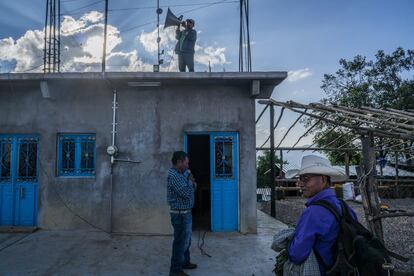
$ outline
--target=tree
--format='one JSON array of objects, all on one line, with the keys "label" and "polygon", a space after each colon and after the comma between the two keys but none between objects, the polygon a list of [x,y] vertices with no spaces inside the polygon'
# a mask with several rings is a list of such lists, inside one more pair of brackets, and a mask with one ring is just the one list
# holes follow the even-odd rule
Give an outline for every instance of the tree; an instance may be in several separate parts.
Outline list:
[{"label": "tree", "polygon": [[[385,108],[393,108],[403,110],[414,109],[414,79],[412,74],[414,67],[414,50],[408,50],[406,51],[402,48],[398,48],[393,52],[387,55],[384,51],[379,50],[372,61],[363,56],[359,55],[355,56],[352,60],[341,59],[339,62],[340,68],[335,74],[325,74],[321,86],[327,96],[321,102],[325,104],[339,105],[357,108],[364,106],[384,109]],[[319,127],[314,130],[314,141],[320,148],[329,145],[329,147],[339,147],[356,148],[358,142],[353,142],[357,139],[357,134],[350,131],[348,129],[339,127],[333,131],[329,132],[331,127],[323,123]],[[344,164],[344,155],[337,152],[326,152],[332,162],[336,164],[340,163]],[[351,151],[351,164],[358,164],[360,160],[359,152]],[[308,126],[315,122],[315,119],[307,119],[304,124]],[[402,144],[405,148],[411,146],[407,144]],[[396,141],[388,141],[391,144]],[[341,117],[335,120],[340,121]]]},{"label": "tree", "polygon": [[[270,150],[263,151],[263,155],[257,157],[257,187],[261,188],[265,187],[269,187],[271,186],[270,173]],[[275,161],[274,165],[275,171],[276,176],[278,176],[280,172],[280,170],[277,164],[280,164],[280,159],[276,156],[275,155],[274,161]]]}]

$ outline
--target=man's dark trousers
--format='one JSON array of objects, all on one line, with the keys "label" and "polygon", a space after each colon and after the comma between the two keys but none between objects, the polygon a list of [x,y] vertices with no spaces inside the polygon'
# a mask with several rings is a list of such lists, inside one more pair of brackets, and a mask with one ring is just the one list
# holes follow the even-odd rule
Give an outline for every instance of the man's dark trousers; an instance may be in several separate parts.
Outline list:
[{"label": "man's dark trousers", "polygon": [[174,237],[172,253],[171,262],[170,272],[170,276],[177,275],[182,269],[184,265],[190,261],[190,253],[189,251],[191,243],[192,229],[192,216],[191,212],[184,214],[179,214],[171,213],[171,222],[174,229]]},{"label": "man's dark trousers", "polygon": [[181,72],[185,72],[186,70],[186,65],[188,68],[189,72],[194,72],[194,53],[179,53],[178,55],[178,59],[179,71]]}]

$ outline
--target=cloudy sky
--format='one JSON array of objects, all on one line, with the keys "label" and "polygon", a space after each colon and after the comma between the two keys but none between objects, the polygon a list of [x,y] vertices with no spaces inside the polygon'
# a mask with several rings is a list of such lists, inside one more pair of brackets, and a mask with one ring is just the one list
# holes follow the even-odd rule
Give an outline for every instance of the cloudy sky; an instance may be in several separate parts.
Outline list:
[{"label": "cloudy sky", "polygon": [[[250,16],[253,65],[254,71],[289,71],[289,78],[274,91],[273,98],[284,101],[293,100],[306,103],[320,100],[324,95],[320,88],[323,74],[336,72],[339,58],[351,58],[359,53],[371,59],[377,50],[382,49],[389,53],[401,45],[404,49],[414,48],[414,16],[414,0],[300,0],[296,1],[250,0],[251,12]],[[200,0],[159,0],[164,10],[160,21],[164,22],[167,6],[176,14],[195,19],[198,38],[196,49],[196,71],[206,71],[210,62],[213,71],[238,71],[238,1]],[[108,54],[107,61],[109,71],[150,71],[156,60],[156,43],[155,0],[109,0]],[[34,72],[42,70],[45,0],[19,0],[15,1],[0,1],[0,72]],[[62,71],[99,71],[101,65],[104,0],[61,0],[62,26]],[[174,44],[173,27],[161,32],[165,64],[162,71],[176,71],[177,61],[172,51]],[[257,144],[261,145],[268,135],[268,116],[264,116],[257,129]],[[279,140],[297,115],[287,112],[275,137]],[[282,145],[289,146],[303,133],[303,128],[299,125]],[[312,137],[306,137],[299,145],[309,144]],[[261,106],[257,105],[257,113],[261,112]]]}]

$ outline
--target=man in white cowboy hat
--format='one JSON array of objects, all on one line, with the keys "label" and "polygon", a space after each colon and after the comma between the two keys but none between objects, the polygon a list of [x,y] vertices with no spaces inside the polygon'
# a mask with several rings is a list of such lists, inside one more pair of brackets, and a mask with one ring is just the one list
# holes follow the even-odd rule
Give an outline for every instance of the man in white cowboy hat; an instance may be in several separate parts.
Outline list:
[{"label": "man in white cowboy hat", "polygon": [[[299,219],[296,227],[294,236],[289,245],[288,250],[289,260],[296,264],[301,264],[306,260],[313,250],[317,258],[321,274],[324,275],[327,270],[333,266],[335,259],[335,245],[339,232],[339,224],[333,214],[327,208],[317,205],[313,205],[316,201],[323,200],[336,207],[336,208],[341,215],[341,205],[335,194],[334,190],[330,188],[331,182],[338,182],[345,179],[344,174],[332,167],[331,163],[325,158],[313,155],[309,155],[302,158],[301,167],[299,170],[291,170],[286,173],[286,178],[299,177],[297,184],[301,189],[304,197],[308,198],[306,204],[306,208]],[[351,215],[357,220],[355,212],[350,207]]]}]

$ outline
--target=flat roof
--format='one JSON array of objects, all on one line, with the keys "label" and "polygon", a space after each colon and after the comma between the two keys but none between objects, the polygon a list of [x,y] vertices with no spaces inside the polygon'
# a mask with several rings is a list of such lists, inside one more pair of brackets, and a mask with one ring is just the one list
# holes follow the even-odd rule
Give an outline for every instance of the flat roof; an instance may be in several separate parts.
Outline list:
[{"label": "flat roof", "polygon": [[271,96],[272,90],[287,77],[287,71],[268,71],[266,72],[107,72],[103,73],[99,72],[79,72],[49,73],[12,73],[0,74],[0,83],[19,82],[30,82],[60,80],[109,80],[114,82],[114,84],[120,84],[131,81],[156,81],[167,84],[191,84],[195,82],[220,83],[226,83],[234,85],[253,85],[253,81],[261,86],[254,88],[257,89],[260,87],[259,92],[255,94],[254,98],[263,99],[267,99]]}]

